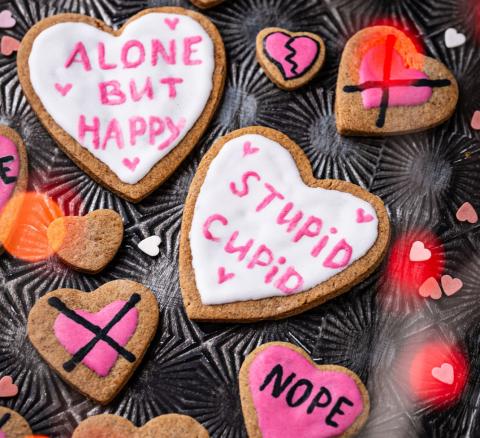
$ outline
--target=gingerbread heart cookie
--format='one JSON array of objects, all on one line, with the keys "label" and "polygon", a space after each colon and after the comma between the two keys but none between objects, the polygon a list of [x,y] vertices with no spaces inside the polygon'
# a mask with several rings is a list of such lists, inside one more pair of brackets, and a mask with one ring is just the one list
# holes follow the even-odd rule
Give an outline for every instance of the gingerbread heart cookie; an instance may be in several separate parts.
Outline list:
[{"label": "gingerbread heart cookie", "polygon": [[220,139],[204,157],[190,188],[183,215],[180,250],[180,283],[187,312],[191,319],[207,321],[238,321],[242,322],[281,318],[297,314],[345,292],[372,272],[383,258],[389,241],[390,227],[388,215],[381,200],[358,186],[340,180],[318,180],[313,177],[310,163],[300,147],[282,133],[268,128],[251,127],[236,131]]},{"label": "gingerbread heart cookie", "polygon": [[28,320],[28,337],[39,353],[60,376],[82,393],[102,404],[108,404],[121,389],[139,364],[156,332],[159,316],[158,304],[152,292],[142,285],[129,280],[117,280],[105,284],[93,292],[87,293],[71,289],[61,289],[48,293],[39,300],[31,310]]},{"label": "gingerbread heart cookie", "polygon": [[429,129],[446,121],[454,112],[458,99],[458,85],[452,73],[440,62],[419,53],[416,46],[408,36],[394,27],[384,26],[375,26],[364,29],[353,36],[345,46],[340,65],[336,93],[336,120],[339,133],[345,135],[389,135],[402,134]]},{"label": "gingerbread heart cookie", "polygon": [[[14,230],[14,225],[21,206],[21,198],[20,194],[26,190],[28,179],[28,167],[26,150],[23,142],[19,135],[12,129],[6,126],[0,126],[0,251],[2,248],[2,242],[5,242]],[[15,199],[15,202],[8,204],[11,199]]]},{"label": "gingerbread heart cookie", "polygon": [[239,381],[242,407],[249,438],[287,438],[310,437],[326,438],[335,437],[352,437],[360,430],[368,418],[370,406],[368,392],[358,376],[346,368],[334,365],[316,365],[305,351],[289,343],[273,342],[262,345],[247,356],[240,370]]},{"label": "gingerbread heart cookie", "polygon": [[59,145],[75,163],[97,181],[129,201],[137,202],[153,191],[170,175],[193,148],[208,125],[221,98],[226,74],[224,46],[220,35],[215,26],[203,15],[183,8],[165,7],[146,10],[134,16],[118,31],[113,30],[100,21],[83,15],[65,14],[54,16],[41,21],[31,28],[24,38],[17,58],[19,75],[24,92],[40,119]]},{"label": "gingerbread heart cookie", "polygon": [[121,216],[117,212],[106,209],[94,211],[82,217],[71,216],[58,218],[49,225],[47,233],[50,246],[62,262],[79,271],[92,274],[100,272],[109,264],[116,254],[122,242],[124,228]]},{"label": "gingerbread heart cookie", "polygon": [[257,36],[256,49],[257,59],[268,77],[278,86],[286,90],[294,90],[304,85],[312,79],[319,71],[323,65],[325,60],[325,45],[321,37],[315,34],[307,32],[290,32],[284,29],[272,27],[262,30]]},{"label": "gingerbread heart cookie", "polygon": [[21,415],[14,411],[5,407],[0,407],[0,438],[24,438],[28,435],[33,434],[28,423]]},{"label": "gingerbread heart cookie", "polygon": [[135,427],[131,422],[121,417],[114,415],[105,414],[103,415],[93,416],[80,423],[73,433],[72,438],[180,438],[210,438],[206,429],[194,419],[188,416],[176,414],[169,414],[160,416],[153,419],[140,428]]}]

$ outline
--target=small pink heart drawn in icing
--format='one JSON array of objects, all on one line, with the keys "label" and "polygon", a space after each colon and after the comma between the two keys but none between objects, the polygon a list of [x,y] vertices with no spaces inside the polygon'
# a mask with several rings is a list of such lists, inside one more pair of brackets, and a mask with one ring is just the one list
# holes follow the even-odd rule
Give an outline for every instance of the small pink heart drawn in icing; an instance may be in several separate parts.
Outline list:
[{"label": "small pink heart drawn in icing", "polygon": [[16,21],[13,17],[12,12],[8,10],[4,10],[0,12],[0,28],[12,28],[16,25]]},{"label": "small pink heart drawn in icing", "polygon": [[173,18],[175,19],[164,18],[166,19],[164,21],[171,30],[175,30],[179,22],[179,18],[177,17]]},{"label": "small pink heart drawn in icing", "polygon": [[454,295],[456,293],[463,287],[463,283],[461,279],[457,278],[453,278],[452,276],[448,275],[443,275],[441,278],[441,283],[444,293],[448,296]]},{"label": "small pink heart drawn in icing", "polygon": [[463,203],[456,213],[456,217],[460,222],[464,222],[466,221],[472,224],[474,224],[478,222],[478,215],[476,211],[473,206],[468,202]]},{"label": "small pink heart drawn in icing", "polygon": [[264,40],[264,49],[267,56],[278,68],[285,79],[290,80],[300,77],[306,73],[315,63],[320,53],[320,47],[318,42],[307,36],[292,36],[280,31],[269,34]]},{"label": "small pink heart drawn in icing", "polygon": [[441,382],[446,384],[451,385],[454,383],[454,370],[453,366],[449,363],[444,363],[439,367],[434,367],[431,372],[432,376],[437,380]]},{"label": "small pink heart drawn in icing", "polygon": [[125,166],[126,167],[133,172],[137,167],[140,162],[140,158],[139,157],[135,157],[133,160],[127,159],[129,158],[124,158],[122,162]]},{"label": "small pink heart drawn in icing", "polygon": [[357,220],[356,218],[357,223],[366,223],[370,222],[374,220],[374,218],[372,215],[368,214],[361,208],[360,208],[356,210],[357,216]]},{"label": "small pink heart drawn in icing", "polygon": [[13,397],[17,395],[18,393],[18,387],[17,385],[13,383],[13,380],[11,376],[3,376],[0,380],[0,397]]},{"label": "small pink heart drawn in icing", "polygon": [[257,153],[260,149],[256,147],[253,147],[251,142],[250,141],[246,141],[243,146],[244,156],[251,155]]},{"label": "small pink heart drawn in icing", "polygon": [[57,83],[55,85],[56,90],[64,97],[66,96],[73,87],[73,84],[69,83],[64,85]]},{"label": "small pink heart drawn in icing", "polygon": [[9,56],[15,52],[17,52],[20,46],[20,41],[12,37],[8,36],[4,36],[1,38],[0,45],[0,50],[1,54],[5,56]]},{"label": "small pink heart drawn in icing", "polygon": [[442,295],[442,291],[438,282],[435,278],[429,277],[419,288],[419,293],[421,297],[427,298],[431,298],[436,300],[440,299]]},{"label": "small pink heart drawn in icing", "polygon": [[415,241],[412,245],[411,249],[410,250],[409,257],[410,261],[415,262],[420,262],[429,260],[431,257],[431,251],[425,247],[424,243],[420,241]]},{"label": "small pink heart drawn in icing", "polygon": [[235,274],[233,273],[227,273],[225,267],[219,267],[218,270],[218,283],[221,284],[222,284],[235,277]]}]

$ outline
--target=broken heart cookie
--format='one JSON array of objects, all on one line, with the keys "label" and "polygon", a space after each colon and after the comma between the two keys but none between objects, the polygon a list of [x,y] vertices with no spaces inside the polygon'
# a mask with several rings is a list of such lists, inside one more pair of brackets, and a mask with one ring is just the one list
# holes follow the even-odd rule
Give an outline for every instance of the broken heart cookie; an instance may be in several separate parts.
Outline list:
[{"label": "broken heart cookie", "polygon": [[139,364],[156,332],[159,318],[158,304],[152,292],[141,284],[128,280],[117,280],[105,284],[93,292],[88,293],[70,289],[61,289],[48,293],[39,300],[31,310],[28,320],[28,337],[39,353],[60,376],[82,393],[102,404],[108,404],[121,389]]},{"label": "broken heart cookie", "polygon": [[218,5],[224,2],[226,0],[190,0],[192,4],[200,8],[205,9],[213,7]]},{"label": "broken heart cookie", "polygon": [[429,129],[446,121],[454,112],[458,99],[458,87],[454,76],[441,62],[423,55],[417,51],[417,47],[407,35],[393,27],[385,26],[376,26],[364,29],[353,36],[345,47],[340,64],[336,94],[336,120],[339,133],[345,135],[389,135],[402,134]]},{"label": "broken heart cookie", "polygon": [[187,313],[190,319],[208,321],[238,321],[242,322],[281,318],[300,313],[345,292],[370,274],[382,260],[389,240],[390,228],[388,214],[381,200],[365,190],[348,182],[336,180],[318,180],[313,177],[310,163],[300,147],[282,133],[268,128],[252,127],[236,131],[220,139],[204,157],[190,188],[183,215],[180,250],[180,283]]},{"label": "broken heart cookie", "polygon": [[47,233],[50,246],[62,262],[79,271],[92,274],[100,272],[111,262],[120,247],[123,237],[124,225],[121,217],[116,211],[106,209],[94,211],[82,217],[71,216],[58,218],[49,225]]},{"label": "broken heart cookie", "polygon": [[123,438],[127,437],[132,438],[210,438],[206,429],[194,419],[188,416],[176,414],[169,414],[160,416],[153,419],[146,423],[143,427],[137,428],[129,421],[121,417],[115,415],[103,414],[104,415],[93,416],[80,423],[73,433],[72,438]]},{"label": "broken heart cookie", "polygon": [[21,415],[14,411],[5,407],[0,407],[0,438],[24,438],[28,435],[33,434],[28,423]]},{"label": "broken heart cookie", "polygon": [[[6,126],[0,126],[0,252],[4,243],[13,232],[14,225],[21,206],[21,198],[19,195],[27,189],[28,172],[27,153],[23,142],[20,136],[12,129]],[[15,198],[15,202],[10,203],[8,202]]]},{"label": "broken heart cookie", "polygon": [[130,201],[137,202],[153,191],[170,175],[193,148],[208,125],[219,102],[223,91],[226,71],[225,51],[221,37],[215,26],[203,15],[183,8],[166,7],[146,10],[134,16],[117,32],[100,21],[83,15],[65,14],[50,17],[36,24],[24,37],[18,56],[19,77],[26,96],[42,122],[58,144],[76,164],[98,182]]},{"label": "broken heart cookie", "polygon": [[315,34],[307,32],[290,32],[284,29],[272,27],[264,29],[257,35],[256,44],[256,50],[257,58],[265,73],[276,85],[285,90],[294,90],[304,85],[312,79],[320,70],[325,60],[325,45],[321,37]]},{"label": "broken heart cookie", "polygon": [[262,345],[247,356],[240,370],[239,381],[242,407],[249,438],[286,438],[309,437],[327,438],[332,437],[352,437],[360,430],[368,418],[370,406],[368,392],[358,376],[346,368],[334,365],[317,366],[305,351],[289,343],[273,342]]}]

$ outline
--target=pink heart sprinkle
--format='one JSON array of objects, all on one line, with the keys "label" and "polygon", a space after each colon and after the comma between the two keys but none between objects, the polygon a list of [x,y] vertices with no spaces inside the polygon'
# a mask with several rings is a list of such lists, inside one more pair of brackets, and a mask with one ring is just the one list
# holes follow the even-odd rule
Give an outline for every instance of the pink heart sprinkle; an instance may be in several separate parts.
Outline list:
[{"label": "pink heart sprinkle", "polygon": [[218,270],[218,283],[221,284],[225,283],[227,281],[235,277],[235,274],[233,273],[226,273],[225,267],[219,267]]},{"label": "pink heart sprinkle", "polygon": [[12,37],[8,36],[4,36],[1,38],[0,47],[0,51],[2,55],[6,56],[10,56],[10,55],[18,50],[20,46],[20,41]]},{"label": "pink heart sprinkle", "polygon": [[12,397],[17,395],[18,393],[18,386],[13,383],[13,380],[11,376],[5,376],[0,379],[0,397]]},{"label": "pink heart sprinkle", "polygon": [[66,84],[63,87],[61,84],[57,83],[56,82],[55,87],[60,94],[64,97],[65,97],[72,88],[73,86],[74,85],[70,83]]},{"label": "pink heart sprinkle", "polygon": [[431,257],[431,251],[425,247],[424,243],[420,241],[415,241],[412,245],[411,249],[410,250],[409,257],[410,261],[415,262],[421,262],[429,260]]},{"label": "pink heart sprinkle", "polygon": [[449,363],[444,363],[439,367],[434,367],[431,372],[432,376],[437,380],[441,382],[446,384],[451,385],[454,383],[454,371],[453,366]]},{"label": "pink heart sprinkle", "polygon": [[16,25],[16,21],[13,17],[11,11],[7,10],[4,10],[0,12],[0,28],[12,28]]},{"label": "pink heart sprinkle", "polygon": [[361,208],[360,208],[356,210],[357,214],[357,220],[356,218],[357,223],[366,223],[370,222],[374,220],[374,218],[372,215],[364,213],[366,212]]},{"label": "pink heart sprinkle", "polygon": [[471,125],[472,129],[476,130],[480,130],[480,111],[478,110],[474,112],[471,122]]},{"label": "pink heart sprinkle", "polygon": [[460,221],[462,222],[466,221],[472,224],[474,224],[478,222],[478,217],[477,213],[473,207],[469,202],[465,202],[458,210],[456,214],[456,218]]},{"label": "pink heart sprinkle", "polygon": [[132,161],[127,158],[124,158],[122,162],[127,168],[133,172],[136,168],[140,162],[140,158],[136,157],[132,160]]},{"label": "pink heart sprinkle", "polygon": [[440,299],[442,295],[442,292],[440,286],[435,278],[431,277],[430,277],[420,286],[419,291],[420,296],[427,298],[429,297],[436,300]]},{"label": "pink heart sprinkle", "polygon": [[443,275],[441,278],[441,282],[443,289],[444,293],[448,296],[450,296],[454,294],[460,290],[463,286],[463,281],[458,278],[453,278],[449,275]]},{"label": "pink heart sprinkle", "polygon": [[177,17],[173,19],[165,18],[165,20],[164,21],[171,30],[175,30],[179,22],[179,18]]},{"label": "pink heart sprinkle", "polygon": [[260,149],[256,147],[252,147],[252,146],[251,142],[248,141],[244,143],[243,148],[244,152],[243,156],[245,157],[245,156],[257,153],[259,150]]}]

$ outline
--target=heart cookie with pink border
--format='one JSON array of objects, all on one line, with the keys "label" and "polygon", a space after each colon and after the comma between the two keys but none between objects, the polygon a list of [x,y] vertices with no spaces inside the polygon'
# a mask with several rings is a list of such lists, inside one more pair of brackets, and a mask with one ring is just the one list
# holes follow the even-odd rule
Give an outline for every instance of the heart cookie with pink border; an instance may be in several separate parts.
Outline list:
[{"label": "heart cookie with pink border", "polygon": [[105,284],[93,292],[87,293],[71,289],[61,289],[48,293],[39,300],[31,310],[28,320],[28,336],[33,345],[40,354],[59,375],[81,392],[100,403],[105,404],[109,403],[121,389],[139,364],[156,332],[159,316],[158,304],[152,292],[142,285],[129,280],[117,280]]},{"label": "heart cookie with pink border", "polygon": [[278,86],[286,90],[294,90],[308,83],[319,71],[324,64],[326,51],[324,42],[321,37],[315,34],[307,32],[290,32],[284,29],[275,27],[263,29],[257,36],[256,51],[257,59],[268,77]]},{"label": "heart cookie with pink border", "polygon": [[129,201],[137,202],[153,191],[174,171],[195,145],[208,125],[221,98],[225,80],[225,52],[221,37],[215,26],[204,16],[196,12],[177,7],[166,7],[145,10],[134,16],[118,31],[113,30],[100,21],[87,16],[72,14],[57,15],[41,21],[31,28],[22,41],[17,60],[20,80],[26,96],[42,122],[58,144],[77,165],[97,181]]},{"label": "heart cookie with pink border", "polygon": [[388,215],[381,200],[365,190],[348,182],[336,180],[318,180],[313,177],[309,161],[299,146],[282,133],[268,128],[251,127],[236,131],[222,138],[211,148],[202,161],[190,188],[184,211],[181,234],[180,253],[180,282],[187,313],[191,319],[210,321],[250,321],[281,318],[299,313],[345,292],[372,272],[383,258],[389,241],[390,227]]},{"label": "heart cookie with pink border", "polygon": [[72,438],[98,438],[102,437],[119,438],[209,438],[208,432],[202,425],[192,418],[188,416],[176,414],[172,414],[162,415],[151,420],[141,427],[137,428],[129,421],[119,416],[106,414],[89,417],[80,423],[73,433]]},{"label": "heart cookie with pink border", "polygon": [[339,133],[345,135],[395,135],[425,130],[445,122],[454,112],[458,99],[458,85],[453,75],[441,62],[423,55],[411,39],[404,33],[393,27],[387,26],[374,26],[362,30],[354,35],[347,43],[342,55],[337,83],[336,98],[336,120]]},{"label": "heart cookie with pink border", "polygon": [[360,430],[368,418],[370,406],[368,392],[358,376],[344,367],[333,365],[316,365],[304,350],[288,343],[274,342],[262,345],[248,355],[241,367],[239,379],[241,402],[249,438],[283,438],[314,437],[318,438],[351,437]]}]

